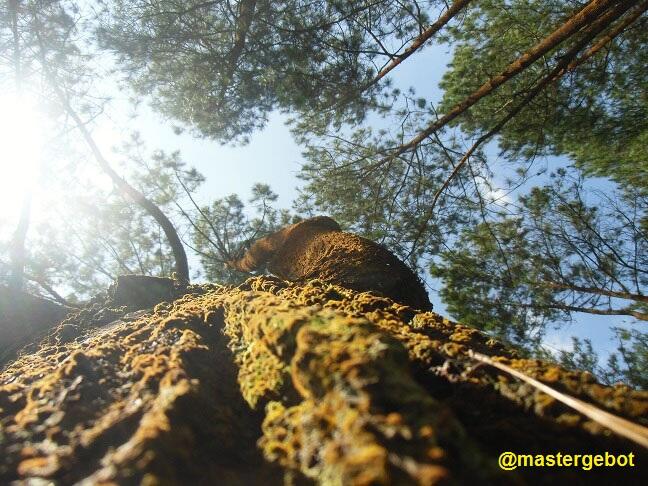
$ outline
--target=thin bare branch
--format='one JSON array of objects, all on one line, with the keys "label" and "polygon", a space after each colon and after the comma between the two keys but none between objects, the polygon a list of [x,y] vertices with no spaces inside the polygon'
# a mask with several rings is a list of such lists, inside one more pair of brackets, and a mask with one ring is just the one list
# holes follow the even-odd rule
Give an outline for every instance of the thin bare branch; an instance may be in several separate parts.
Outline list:
[{"label": "thin bare branch", "polygon": [[648,302],[648,297],[647,295],[616,291],[599,288],[578,286],[570,283],[566,283],[550,281],[541,282],[548,287],[556,289],[572,290],[578,292],[596,294],[642,302]]},{"label": "thin bare branch", "polygon": [[648,447],[648,428],[612,414],[586,402],[558,391],[539,381],[499,361],[495,361],[489,357],[471,350],[468,355],[474,359],[503,371],[531,385],[541,391],[554,398],[619,435],[631,440],[636,443],[644,447]]}]

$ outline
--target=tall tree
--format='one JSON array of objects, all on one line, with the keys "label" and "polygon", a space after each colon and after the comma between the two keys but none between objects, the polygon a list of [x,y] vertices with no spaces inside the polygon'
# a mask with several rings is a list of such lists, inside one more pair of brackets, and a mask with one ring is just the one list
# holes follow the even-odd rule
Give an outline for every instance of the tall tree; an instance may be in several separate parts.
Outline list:
[{"label": "tall tree", "polygon": [[87,127],[85,122],[72,105],[70,94],[63,89],[55,71],[51,69],[47,64],[45,45],[39,37],[39,46],[41,50],[41,58],[43,62],[43,67],[58,99],[67,115],[71,118],[87,144],[100,168],[111,180],[115,187],[134,203],[141,207],[147,213],[160,225],[169,243],[174,256],[175,266],[175,277],[180,281],[188,283],[190,279],[188,261],[184,247],[175,227],[170,220],[152,200],[148,198],[115,171],[103,154]]},{"label": "tall tree", "polygon": [[[12,289],[21,290],[24,279],[24,269],[26,262],[26,240],[31,217],[32,192],[31,181],[25,181],[24,193],[17,225],[12,239],[10,251],[11,268],[8,283]],[[5,4],[5,9],[0,15],[0,30],[10,32],[10,40],[4,41],[11,46],[9,50],[11,51],[14,92],[17,99],[21,99],[23,92],[23,62],[21,31],[18,18],[21,16],[19,0],[8,0]],[[11,160],[10,164],[20,164],[25,162],[20,160]]]},{"label": "tall tree", "polygon": [[[38,87],[42,96],[58,103],[62,109],[63,116],[70,119],[79,131],[98,164],[119,190],[150,214],[162,227],[174,253],[176,272],[179,279],[189,281],[189,274],[187,260],[184,248],[173,225],[157,206],[116,173],[95,142],[88,127],[83,111],[92,111],[93,98],[87,91],[95,77],[88,62],[92,55],[81,48],[83,34],[78,30],[83,18],[75,1],[60,0],[12,2],[9,15],[14,43],[14,65],[17,77],[20,73],[22,83],[24,73],[32,72],[39,77],[39,83],[32,81],[33,85]],[[23,260],[19,257],[24,251],[24,236],[28,222],[28,211],[24,211],[14,243],[14,261]],[[28,59],[23,68],[16,60],[22,55]],[[18,31],[18,4],[20,4],[21,24]],[[14,275],[20,265],[14,264]]]},{"label": "tall tree", "polygon": [[[59,126],[67,125],[70,120],[81,133],[99,165],[121,191],[156,219],[163,229],[175,258],[176,273],[179,279],[189,281],[187,260],[183,246],[172,223],[151,200],[138,191],[114,171],[93,140],[88,124],[101,112],[102,107],[98,105],[93,83],[98,79],[90,62],[91,55],[83,39],[86,33],[82,31],[85,19],[76,1],[60,0],[29,0],[3,2],[6,9],[0,17],[2,33],[9,32],[9,38],[6,43],[13,55],[1,61],[11,67],[21,90],[48,105],[50,114],[58,118]],[[29,222],[29,198],[27,194],[21,217],[10,248],[11,262],[9,283],[15,286],[20,284],[23,279],[26,252],[24,241]],[[49,282],[41,279],[41,284],[52,288]]]},{"label": "tall tree", "polygon": [[540,336],[547,322],[559,322],[570,318],[573,313],[628,316],[643,321],[648,320],[648,234],[645,226],[648,207],[646,200],[635,192],[613,193],[586,191],[582,179],[562,169],[552,176],[552,182],[520,197],[512,213],[464,229],[453,248],[442,253],[432,266],[432,274],[445,282],[441,293],[451,313],[464,321],[481,328],[492,330],[520,344],[530,343],[534,333]]}]

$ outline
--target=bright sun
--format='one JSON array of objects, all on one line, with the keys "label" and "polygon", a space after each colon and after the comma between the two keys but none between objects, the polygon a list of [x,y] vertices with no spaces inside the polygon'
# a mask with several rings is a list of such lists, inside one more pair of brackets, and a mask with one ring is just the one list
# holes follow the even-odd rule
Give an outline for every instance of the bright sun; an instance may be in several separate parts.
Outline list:
[{"label": "bright sun", "polygon": [[42,158],[44,131],[43,115],[34,99],[27,96],[0,95],[0,219],[14,221],[18,216],[21,207],[24,194],[29,190],[37,191],[37,178]]}]

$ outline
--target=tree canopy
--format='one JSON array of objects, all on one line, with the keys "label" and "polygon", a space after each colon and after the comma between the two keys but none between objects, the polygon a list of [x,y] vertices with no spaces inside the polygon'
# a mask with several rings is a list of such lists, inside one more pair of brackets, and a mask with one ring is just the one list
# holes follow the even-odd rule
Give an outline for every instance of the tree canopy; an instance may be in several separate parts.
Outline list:
[{"label": "tree canopy", "polygon": [[[576,69],[571,70],[533,100],[509,123],[499,132],[498,145],[510,160],[522,160],[544,154],[565,154],[588,173],[614,179],[620,183],[646,189],[648,170],[645,148],[648,135],[648,84],[645,67],[648,63],[648,18],[643,14],[646,4],[641,4],[611,26],[609,34],[617,28],[622,29],[616,37],[604,43],[593,43],[591,57]],[[504,67],[508,61],[506,53],[521,53],[541,39],[574,12],[574,3],[561,1],[487,1],[477,2],[468,12],[461,26],[451,26],[444,39],[453,45],[453,58],[441,84],[444,94],[441,111],[449,109]],[[558,58],[566,52],[566,46],[531,66],[473,108],[458,121],[463,130],[471,134],[487,131],[505,107],[551,70],[551,58]]]},{"label": "tree canopy", "polygon": [[131,1],[106,2],[104,21],[98,32],[101,45],[116,52],[131,84],[139,94],[152,94],[153,105],[164,114],[196,130],[202,135],[227,143],[244,140],[252,131],[265,125],[269,111],[275,109],[294,110],[305,112],[324,109],[344,100],[345,116],[361,117],[367,108],[367,100],[352,103],[346,93],[367,83],[400,47],[408,43],[429,20],[428,8],[443,2],[427,1],[364,0],[355,2],[335,0],[302,1],[242,0],[237,2],[221,1],[208,2],[164,0],[159,2]]},{"label": "tree canopy", "polygon": [[550,184],[534,188],[527,194],[520,196],[515,209],[509,214],[464,229],[454,247],[441,253],[438,260],[432,263],[431,273],[445,282],[441,291],[450,312],[464,322],[494,329],[522,345],[532,342],[533,335],[547,321],[568,320],[574,311],[602,315],[627,315],[643,321],[648,320],[647,306],[648,298],[642,293],[648,283],[648,239],[641,220],[646,215],[645,199],[636,194],[585,193],[582,180],[562,169],[552,174]]}]

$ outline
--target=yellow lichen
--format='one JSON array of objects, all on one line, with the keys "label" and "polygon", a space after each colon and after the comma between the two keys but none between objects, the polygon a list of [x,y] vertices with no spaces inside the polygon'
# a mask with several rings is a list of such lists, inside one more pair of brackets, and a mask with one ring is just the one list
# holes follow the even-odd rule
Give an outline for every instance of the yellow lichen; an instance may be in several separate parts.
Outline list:
[{"label": "yellow lichen", "polygon": [[[281,484],[283,475],[298,483],[308,479],[324,484],[424,484],[481,482],[487,484],[519,480],[542,483],[571,477],[569,470],[547,468],[502,475],[495,461],[502,450],[522,451],[627,452],[631,446],[538,390],[488,366],[478,366],[468,353],[475,350],[567,393],[638,422],[647,421],[648,394],[624,386],[608,387],[597,384],[591,375],[538,360],[523,359],[490,337],[430,312],[423,313],[369,292],[358,293],[320,280],[292,284],[273,277],[255,277],[238,287],[192,286],[189,293],[128,320],[123,309],[83,311],[71,317],[36,349],[6,366],[0,376],[0,483],[32,478],[53,478],[62,483],[168,483]],[[603,471],[596,477],[608,482],[611,472]],[[637,450],[637,460],[648,460]]]}]

